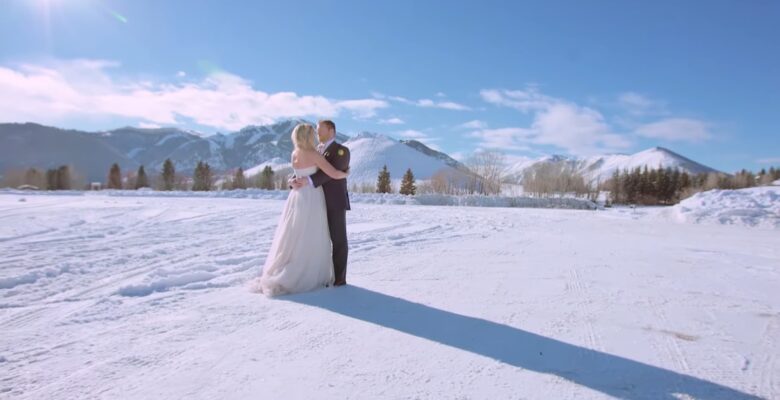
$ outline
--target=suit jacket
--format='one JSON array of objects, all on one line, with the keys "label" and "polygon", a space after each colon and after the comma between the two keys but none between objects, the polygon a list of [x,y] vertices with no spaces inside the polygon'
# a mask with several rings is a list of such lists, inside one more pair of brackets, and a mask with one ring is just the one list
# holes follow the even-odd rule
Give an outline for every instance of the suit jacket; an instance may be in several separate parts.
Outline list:
[{"label": "suit jacket", "polygon": [[[326,200],[327,209],[350,210],[347,181],[346,179],[334,180],[321,170],[310,176],[312,182],[315,187],[322,186]],[[349,169],[350,153],[348,148],[334,141],[327,147],[323,153],[324,158],[337,169],[345,172]]]}]

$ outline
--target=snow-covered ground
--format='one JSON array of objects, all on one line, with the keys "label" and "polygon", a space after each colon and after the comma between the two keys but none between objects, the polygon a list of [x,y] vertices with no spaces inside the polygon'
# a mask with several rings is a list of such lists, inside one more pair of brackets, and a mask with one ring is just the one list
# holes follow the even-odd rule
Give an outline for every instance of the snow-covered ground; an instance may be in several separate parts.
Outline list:
[{"label": "snow-covered ground", "polygon": [[347,218],[350,242],[349,286],[272,299],[248,292],[246,282],[260,272],[283,201],[276,199],[200,197],[122,197],[99,193],[53,196],[3,192],[0,201],[0,399],[245,399],[254,398],[585,399],[735,399],[780,398],[780,248],[776,228],[682,223],[668,215],[668,208],[618,209],[596,211],[458,207],[355,203]]},{"label": "snow-covered ground", "polygon": [[780,228],[780,187],[772,186],[766,186],[735,190],[714,190],[698,193],[673,207],[672,212],[681,221],[758,226],[773,228]]}]

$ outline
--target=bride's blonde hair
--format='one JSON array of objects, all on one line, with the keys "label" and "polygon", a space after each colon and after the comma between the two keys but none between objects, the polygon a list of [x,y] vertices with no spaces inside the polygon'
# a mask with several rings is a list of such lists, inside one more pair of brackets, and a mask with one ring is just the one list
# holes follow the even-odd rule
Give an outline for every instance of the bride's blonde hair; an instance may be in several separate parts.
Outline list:
[{"label": "bride's blonde hair", "polygon": [[300,123],[293,130],[291,136],[294,146],[299,149],[306,150],[316,150],[315,131],[312,125],[304,123]]}]

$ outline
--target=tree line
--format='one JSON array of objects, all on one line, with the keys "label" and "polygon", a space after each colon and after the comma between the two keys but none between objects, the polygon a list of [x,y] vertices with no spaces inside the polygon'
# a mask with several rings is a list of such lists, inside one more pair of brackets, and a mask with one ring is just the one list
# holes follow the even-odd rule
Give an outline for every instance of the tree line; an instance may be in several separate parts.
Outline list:
[{"label": "tree line", "polygon": [[[605,182],[588,182],[571,166],[566,164],[544,163],[527,170],[522,177],[523,191],[533,196],[542,197],[570,195],[596,200],[602,191],[608,192],[607,204],[671,205],[701,191],[716,189],[738,189],[770,184],[780,178],[780,168],[771,167],[755,173],[743,169],[735,174],[711,173],[692,175],[678,169],[645,167],[628,170],[618,170]],[[139,166],[136,172],[123,177],[120,166],[115,162],[109,169],[105,187],[111,189],[130,189],[153,188],[164,191],[177,190],[207,191],[258,188],[270,190],[287,188],[287,173],[266,166],[261,172],[249,178],[241,167],[216,185],[214,173],[207,162],[199,161],[191,178],[177,173],[173,162],[166,158],[160,176],[150,177],[143,166]],[[499,195],[503,185],[512,182],[504,173],[504,162],[501,153],[478,152],[465,162],[469,170],[444,169],[433,175],[430,180],[418,185],[410,167],[403,176],[397,193],[405,195],[414,195],[422,193]],[[5,186],[18,187],[25,185],[47,190],[90,189],[68,164],[44,170],[34,168],[10,171],[3,178]],[[365,183],[351,186],[353,192],[395,193],[387,164],[378,173],[376,185]]]},{"label": "tree line", "polygon": [[666,205],[674,204],[698,192],[716,189],[740,189],[763,185],[768,185],[780,178],[780,170],[773,167],[768,170],[763,169],[756,174],[744,169],[733,175],[729,175],[715,172],[692,175],[678,169],[666,168],[647,169],[646,165],[643,169],[638,167],[631,170],[616,170],[602,188],[610,192],[610,202],[617,204]]}]

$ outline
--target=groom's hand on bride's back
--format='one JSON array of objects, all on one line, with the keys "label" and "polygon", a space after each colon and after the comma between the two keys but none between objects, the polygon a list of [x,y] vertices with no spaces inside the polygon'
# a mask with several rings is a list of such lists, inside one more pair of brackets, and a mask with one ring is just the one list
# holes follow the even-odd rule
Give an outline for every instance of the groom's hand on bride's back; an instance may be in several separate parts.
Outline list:
[{"label": "groom's hand on bride's back", "polygon": [[290,189],[297,189],[301,187],[302,185],[300,184],[295,176],[292,177],[288,179],[288,184]]}]

